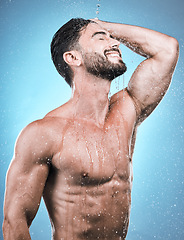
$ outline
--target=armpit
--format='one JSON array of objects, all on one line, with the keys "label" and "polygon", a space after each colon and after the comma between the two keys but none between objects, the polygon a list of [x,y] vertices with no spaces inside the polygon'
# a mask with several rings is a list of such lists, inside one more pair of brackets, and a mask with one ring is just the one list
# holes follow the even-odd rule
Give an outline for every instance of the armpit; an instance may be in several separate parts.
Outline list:
[{"label": "armpit", "polygon": [[137,121],[140,121],[140,117],[142,112],[140,105],[138,102],[138,101],[131,93],[128,89],[127,87],[126,90],[129,95],[133,101],[134,107],[135,105],[136,117]]}]

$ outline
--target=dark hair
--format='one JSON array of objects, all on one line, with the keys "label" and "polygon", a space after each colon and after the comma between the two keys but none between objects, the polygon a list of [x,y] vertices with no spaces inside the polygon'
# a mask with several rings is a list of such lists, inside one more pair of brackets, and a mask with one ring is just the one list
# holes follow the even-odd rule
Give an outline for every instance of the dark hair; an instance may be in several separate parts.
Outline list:
[{"label": "dark hair", "polygon": [[71,86],[72,86],[73,73],[69,65],[65,62],[63,58],[63,54],[67,51],[70,51],[76,49],[78,45],[78,41],[80,37],[80,31],[84,29],[91,22],[93,22],[91,20],[87,20],[80,18],[73,18],[65,24],[57,31],[53,37],[51,44],[51,53],[53,62],[57,70],[61,76],[65,78],[66,82]]}]

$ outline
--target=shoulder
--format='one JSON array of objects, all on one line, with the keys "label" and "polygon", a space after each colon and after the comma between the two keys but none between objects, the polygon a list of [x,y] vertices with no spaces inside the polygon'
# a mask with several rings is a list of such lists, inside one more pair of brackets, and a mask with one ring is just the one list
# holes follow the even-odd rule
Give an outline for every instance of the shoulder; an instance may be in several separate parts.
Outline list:
[{"label": "shoulder", "polygon": [[15,154],[24,158],[32,157],[39,158],[48,158],[52,157],[54,150],[54,144],[56,137],[58,129],[57,125],[58,125],[59,120],[55,118],[47,117],[42,118],[44,119],[37,120],[27,125],[20,133],[17,139],[15,146]]},{"label": "shoulder", "polygon": [[28,155],[32,156],[32,154],[33,152],[35,156],[39,152],[43,152],[44,138],[45,140],[46,135],[48,130],[46,130],[48,124],[42,119],[43,120],[38,120],[31,123],[26,126],[20,133],[17,139],[15,146],[15,157],[24,157]]},{"label": "shoulder", "polygon": [[30,141],[34,141],[34,140],[42,138],[47,134],[49,133],[49,130],[52,126],[53,119],[49,118],[45,118],[37,120],[33,122],[32,122],[25,127],[20,133],[18,139],[19,140],[25,140],[29,139]]},{"label": "shoulder", "polygon": [[22,155],[26,155],[30,154],[32,156],[33,151],[36,158],[50,158],[57,152],[59,144],[62,138],[63,130],[68,123],[69,119],[66,111],[64,105],[62,105],[62,106],[50,112],[42,119],[37,120],[29,124],[22,130],[17,139],[15,146],[15,154],[19,153]]},{"label": "shoulder", "polygon": [[37,140],[41,141],[41,139],[47,138],[52,139],[52,135],[53,137],[56,131],[57,132],[59,127],[61,129],[66,123],[67,119],[63,110],[63,105],[53,110],[46,114],[43,118],[32,122],[25,127],[21,132],[19,136],[21,138],[29,139],[34,141]]}]

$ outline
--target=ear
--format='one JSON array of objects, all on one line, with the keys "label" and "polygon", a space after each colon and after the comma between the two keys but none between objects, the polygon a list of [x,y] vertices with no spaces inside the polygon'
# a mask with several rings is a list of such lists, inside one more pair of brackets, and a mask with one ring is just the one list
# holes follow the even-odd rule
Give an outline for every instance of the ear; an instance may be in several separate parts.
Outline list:
[{"label": "ear", "polygon": [[63,56],[64,61],[69,65],[74,66],[80,66],[81,64],[81,57],[79,52],[74,50],[73,51],[69,51],[64,53]]}]

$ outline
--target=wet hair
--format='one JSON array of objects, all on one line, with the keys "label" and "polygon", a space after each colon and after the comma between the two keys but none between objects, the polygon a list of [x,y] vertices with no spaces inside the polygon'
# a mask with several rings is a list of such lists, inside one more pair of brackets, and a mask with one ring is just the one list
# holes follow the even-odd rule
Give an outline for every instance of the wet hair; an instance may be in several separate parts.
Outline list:
[{"label": "wet hair", "polygon": [[73,18],[65,24],[57,31],[53,37],[51,44],[51,54],[53,62],[57,70],[61,76],[65,78],[66,82],[70,85],[70,88],[72,86],[73,78],[73,72],[69,65],[65,62],[63,58],[63,54],[68,51],[75,50],[79,47],[78,44],[79,39],[81,34],[79,33],[84,29],[85,29],[90,22],[92,22],[91,20],[87,20],[80,18]]}]

